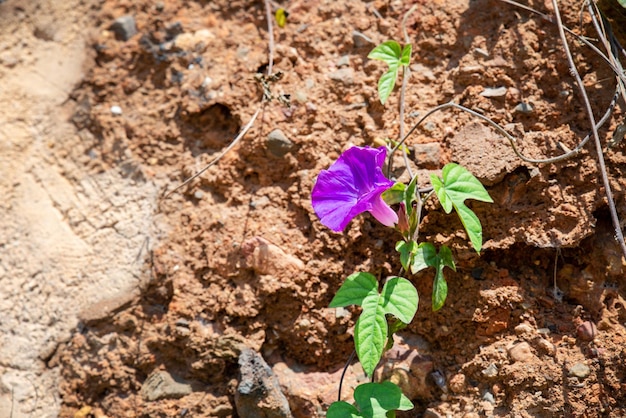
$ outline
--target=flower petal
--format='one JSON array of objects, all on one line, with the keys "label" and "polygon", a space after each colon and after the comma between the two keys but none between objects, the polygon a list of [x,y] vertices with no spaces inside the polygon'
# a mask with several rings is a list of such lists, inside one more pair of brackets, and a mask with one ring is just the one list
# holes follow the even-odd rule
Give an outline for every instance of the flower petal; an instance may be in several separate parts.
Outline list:
[{"label": "flower petal", "polygon": [[377,195],[379,196],[373,201],[373,207],[369,210],[372,215],[380,222],[384,225],[389,227],[393,227],[398,221],[398,216],[396,212],[383,200],[381,195]]},{"label": "flower petal", "polygon": [[377,149],[366,147],[351,147],[343,153],[335,163],[327,170],[321,171],[313,188],[312,195],[312,206],[323,224],[336,232],[342,231],[353,218],[364,211],[376,211],[388,224],[391,220],[384,207],[379,209],[382,192],[391,187],[394,183],[385,177],[382,171],[387,149],[383,148]]}]

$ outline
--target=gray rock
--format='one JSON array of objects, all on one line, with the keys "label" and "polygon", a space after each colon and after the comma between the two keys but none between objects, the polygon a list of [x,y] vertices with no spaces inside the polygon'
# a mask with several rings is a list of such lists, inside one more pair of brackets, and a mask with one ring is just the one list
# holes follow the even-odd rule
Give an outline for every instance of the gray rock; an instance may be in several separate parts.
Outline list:
[{"label": "gray rock", "polygon": [[345,67],[330,73],[329,78],[335,81],[340,82],[345,85],[352,85],[354,82],[354,72],[352,68]]},{"label": "gray rock", "polygon": [[491,363],[487,368],[483,369],[481,373],[485,376],[488,377],[496,377],[498,374],[498,370],[497,366],[493,363]]},{"label": "gray rock", "polygon": [[534,109],[534,107],[531,103],[521,102],[514,109],[515,112],[525,114],[529,114],[533,113]]},{"label": "gray rock", "polygon": [[591,371],[589,367],[583,363],[575,363],[568,371],[570,376],[574,376],[581,379],[588,377]]},{"label": "gray rock", "polygon": [[116,19],[109,28],[115,33],[116,39],[126,41],[128,40],[137,33],[136,23],[134,17],[131,15],[125,15]]},{"label": "gray rock", "polygon": [[159,370],[152,373],[144,382],[140,391],[144,400],[148,401],[152,401],[169,398],[177,399],[192,393],[192,386],[189,384],[181,381],[181,379],[173,377],[171,374],[166,371]]},{"label": "gray rock", "polygon": [[486,87],[484,91],[480,93],[481,96],[490,98],[494,98],[503,97],[505,96],[507,92],[507,88],[505,87],[492,88]]},{"label": "gray rock", "polygon": [[482,397],[483,400],[487,401],[492,404],[495,404],[495,398],[493,394],[489,391],[485,391],[485,392]]},{"label": "gray rock", "polygon": [[243,348],[238,360],[241,378],[235,394],[235,402],[237,415],[243,417],[276,418],[291,418],[292,416],[288,402],[280,387],[279,381],[260,354],[249,348]]},{"label": "gray rock", "polygon": [[276,129],[268,134],[266,144],[267,148],[271,154],[277,157],[282,157],[293,149],[293,144],[284,134],[281,129]]}]

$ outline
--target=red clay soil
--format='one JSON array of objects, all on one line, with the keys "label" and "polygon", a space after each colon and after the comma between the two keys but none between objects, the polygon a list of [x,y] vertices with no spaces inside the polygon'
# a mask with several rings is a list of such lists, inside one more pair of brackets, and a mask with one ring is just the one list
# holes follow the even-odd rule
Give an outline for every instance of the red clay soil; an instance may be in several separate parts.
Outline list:
[{"label": "red clay soil", "polygon": [[[49,366],[61,368],[62,417],[75,417],[82,411],[96,417],[241,416],[235,399],[241,373],[237,359],[244,345],[261,354],[273,369],[295,417],[318,417],[336,397],[340,372],[353,350],[352,330],[359,310],[326,308],[344,279],[354,271],[368,271],[379,277],[397,274],[400,262],[393,246],[400,236],[368,215],[357,217],[341,235],[322,226],[311,208],[310,193],[318,172],[327,167],[350,145],[370,145],[383,138],[398,138],[398,88],[384,107],[377,98],[376,83],[385,66],[366,57],[374,45],[389,39],[402,40],[401,20],[412,4],[398,1],[295,1],[282,4],[289,12],[286,27],[274,27],[274,72],[282,71],[282,78],[270,84],[273,96],[290,96],[291,106],[272,99],[237,146],[188,186],[165,198],[170,190],[218,156],[262,105],[263,90],[254,75],[268,70],[268,36],[263,1],[115,1],[103,3],[94,20],[93,63],[82,84],[73,92],[75,126],[93,139],[91,171],[123,165],[137,182],[155,182],[164,192],[153,220],[159,239],[148,244],[150,271],[140,296],[105,314],[84,314],[80,329],[52,356]],[[624,260],[615,241],[592,143],[575,157],[553,164],[528,164],[517,158],[505,138],[471,116],[451,109],[434,114],[408,141],[422,184],[450,160],[468,167],[486,186],[495,203],[471,203],[484,227],[484,249],[479,257],[471,249],[458,219],[432,201],[426,207],[421,239],[452,247],[458,272],[447,271],[449,295],[443,310],[431,312],[432,271],[409,276],[421,295],[417,317],[401,334],[404,360],[385,362],[386,369],[408,362],[408,389],[417,407],[403,416],[617,417],[626,415]],[[574,147],[590,130],[554,25],[526,11],[495,0],[420,1],[406,23],[414,54],[406,97],[407,126],[436,105],[452,100],[487,115],[516,136],[520,151],[533,158],[550,158]],[[592,51],[572,41],[573,53],[597,115],[602,115],[613,97],[615,83],[609,68]],[[625,144],[619,143],[605,153],[620,216],[624,216]],[[166,371],[185,387],[179,394],[148,400],[145,381],[157,371]],[[560,2],[567,26],[587,35],[592,34],[588,16],[579,28],[578,2]],[[118,39],[109,26],[124,14],[134,16],[138,32],[128,40]],[[622,116],[619,106],[601,133],[603,142],[609,140]],[[361,378],[356,365],[348,373],[344,398]],[[530,2],[533,7],[552,15],[550,2]],[[284,137],[269,134],[279,128]]]}]

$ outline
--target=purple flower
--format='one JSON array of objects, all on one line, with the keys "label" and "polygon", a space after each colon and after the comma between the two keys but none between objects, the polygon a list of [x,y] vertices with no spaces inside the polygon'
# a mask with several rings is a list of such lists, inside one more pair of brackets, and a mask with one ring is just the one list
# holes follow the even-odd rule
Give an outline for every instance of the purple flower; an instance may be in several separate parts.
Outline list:
[{"label": "purple flower", "polygon": [[398,216],[382,198],[381,194],[395,183],[384,176],[382,169],[386,156],[386,148],[355,147],[348,148],[329,169],[321,171],[312,190],[312,204],[315,211],[324,225],[336,232],[341,232],[354,217],[363,212],[368,211],[379,221],[386,226],[392,226],[398,222]]}]

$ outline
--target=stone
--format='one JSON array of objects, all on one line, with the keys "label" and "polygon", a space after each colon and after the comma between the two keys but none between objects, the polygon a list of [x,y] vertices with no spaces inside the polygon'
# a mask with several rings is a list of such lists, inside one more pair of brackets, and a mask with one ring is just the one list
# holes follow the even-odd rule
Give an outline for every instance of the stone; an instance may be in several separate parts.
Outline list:
[{"label": "stone", "polygon": [[487,391],[486,390],[482,397],[482,399],[492,404],[495,404],[495,398],[494,396],[491,392]]},{"label": "stone", "polygon": [[515,112],[525,114],[529,114],[533,113],[534,109],[534,107],[531,103],[521,102],[514,109]]},{"label": "stone", "polygon": [[305,266],[303,262],[294,256],[287,254],[280,248],[261,237],[254,237],[245,241],[242,245],[241,250],[244,257],[245,267],[251,268],[261,275],[268,275],[279,276],[284,274],[292,276],[305,270]]},{"label": "stone", "polygon": [[570,376],[574,376],[581,379],[588,377],[591,371],[589,367],[583,363],[575,363],[568,371],[568,372]]},{"label": "stone", "polygon": [[531,349],[530,345],[526,342],[520,342],[509,349],[508,352],[510,359],[514,362],[527,362],[531,360],[534,356]]},{"label": "stone", "polygon": [[546,353],[547,355],[552,357],[556,355],[556,348],[554,344],[547,340],[543,338],[541,338],[537,340],[536,345],[538,349]]},{"label": "stone", "polygon": [[328,75],[331,80],[336,81],[348,86],[354,84],[354,73],[353,69],[348,67],[344,67],[332,72]]},{"label": "stone", "polygon": [[459,373],[452,376],[449,381],[448,386],[453,393],[458,394],[465,392],[467,384],[466,379],[467,381],[465,374]]},{"label": "stone", "polygon": [[505,96],[507,92],[507,88],[505,87],[492,88],[486,87],[480,94],[481,96],[489,98],[498,98],[503,97]]},{"label": "stone", "polygon": [[499,371],[498,370],[497,366],[493,363],[492,362],[489,366],[481,371],[482,374],[487,377],[495,377],[497,376]]},{"label": "stone", "polygon": [[518,324],[514,329],[516,335],[528,335],[533,333],[533,329],[532,326],[525,322]]},{"label": "stone", "polygon": [[126,41],[128,40],[137,33],[136,23],[134,17],[131,15],[125,15],[116,19],[110,26],[110,30],[114,32],[116,39]]},{"label": "stone", "polygon": [[577,336],[579,340],[588,342],[594,340],[596,336],[598,331],[596,325],[590,321],[586,321],[577,327]]},{"label": "stone", "polygon": [[288,401],[281,389],[278,379],[271,369],[267,364],[260,354],[247,347],[242,349],[238,362],[240,369],[240,380],[235,395],[235,402],[237,415],[243,417],[288,418],[292,417]]},{"label": "stone", "polygon": [[192,386],[178,378],[176,378],[166,371],[162,370],[159,370],[152,373],[144,382],[140,392],[144,400],[149,401],[153,401],[161,399],[177,399],[192,393]]},{"label": "stone", "polygon": [[285,135],[280,129],[275,129],[269,133],[267,137],[266,144],[267,148],[271,154],[279,158],[284,156],[293,149],[293,143]]},{"label": "stone", "polygon": [[111,114],[116,115],[122,115],[123,112],[121,107],[117,105],[112,105],[110,109]]}]

